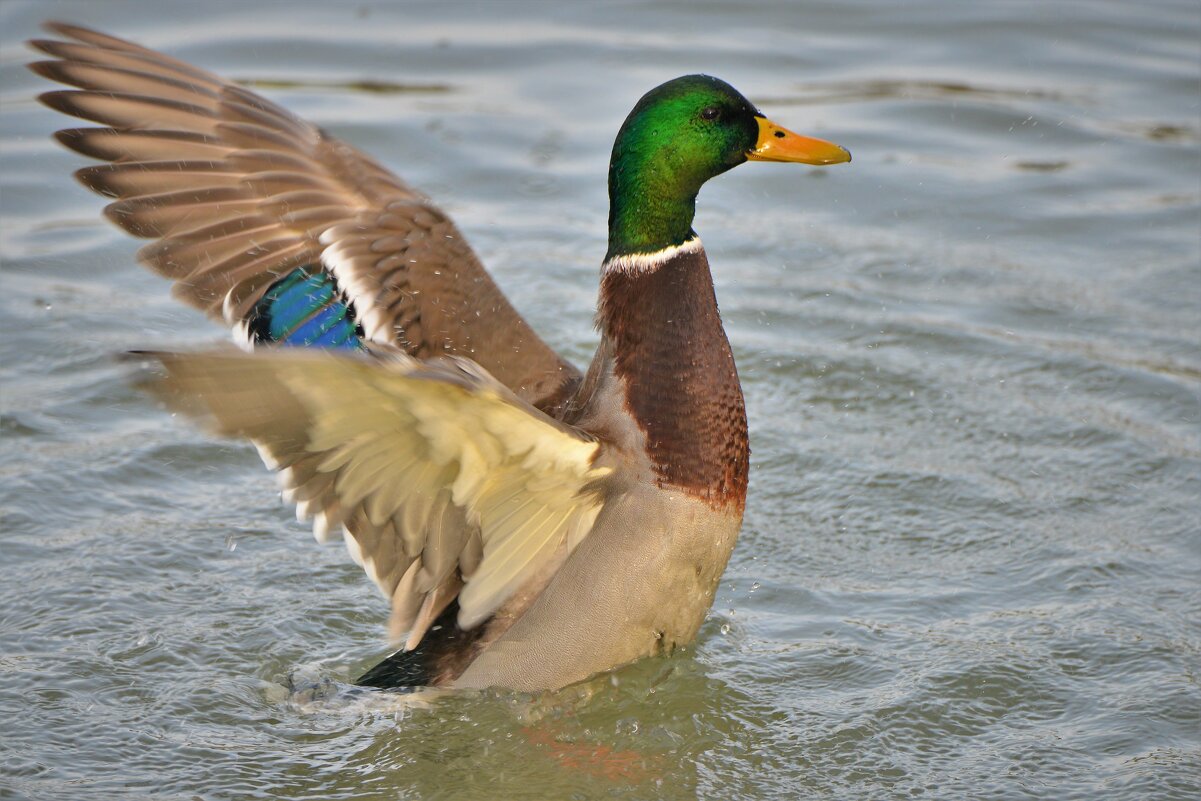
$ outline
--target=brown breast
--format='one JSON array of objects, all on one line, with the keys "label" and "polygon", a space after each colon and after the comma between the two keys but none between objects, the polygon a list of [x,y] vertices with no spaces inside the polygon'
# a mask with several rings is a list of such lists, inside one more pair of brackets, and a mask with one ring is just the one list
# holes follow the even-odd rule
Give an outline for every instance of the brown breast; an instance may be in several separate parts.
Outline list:
[{"label": "brown breast", "polygon": [[720,318],[708,263],[702,248],[681,249],[667,261],[652,269],[608,270],[602,278],[599,319],[602,334],[611,344],[616,375],[626,386],[626,406],[646,436],[648,453],[661,485],[677,487],[717,508],[744,507],[747,487],[749,451],[745,405],[734,360]]}]

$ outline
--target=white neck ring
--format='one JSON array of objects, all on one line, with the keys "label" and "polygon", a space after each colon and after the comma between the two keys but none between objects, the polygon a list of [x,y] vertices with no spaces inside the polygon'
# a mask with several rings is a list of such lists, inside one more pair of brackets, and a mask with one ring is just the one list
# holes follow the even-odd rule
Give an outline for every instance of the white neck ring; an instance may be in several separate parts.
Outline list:
[{"label": "white neck ring", "polygon": [[605,261],[602,267],[602,274],[616,273],[629,274],[639,274],[653,272],[678,255],[697,253],[703,249],[699,236],[694,236],[679,245],[673,245],[658,251],[647,253],[636,253],[619,255]]}]

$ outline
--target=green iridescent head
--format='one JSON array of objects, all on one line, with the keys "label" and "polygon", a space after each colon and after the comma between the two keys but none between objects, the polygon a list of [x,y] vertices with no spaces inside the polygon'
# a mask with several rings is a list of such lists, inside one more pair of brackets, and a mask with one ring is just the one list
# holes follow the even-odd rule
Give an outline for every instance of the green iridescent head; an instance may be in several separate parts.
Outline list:
[{"label": "green iridescent head", "polygon": [[847,151],[833,144],[799,136],[769,122],[748,100],[727,83],[707,75],[689,75],[666,82],[644,95],[628,116],[618,134],[613,148],[609,173],[610,210],[608,258],[634,253],[649,253],[680,244],[694,235],[691,229],[697,193],[706,181],[750,159],[828,164],[851,160]]}]

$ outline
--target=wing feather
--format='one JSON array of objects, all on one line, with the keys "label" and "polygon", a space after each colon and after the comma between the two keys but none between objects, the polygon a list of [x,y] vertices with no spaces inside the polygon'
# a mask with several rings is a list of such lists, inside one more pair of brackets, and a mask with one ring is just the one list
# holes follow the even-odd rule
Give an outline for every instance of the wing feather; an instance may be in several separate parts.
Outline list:
[{"label": "wing feather", "polygon": [[82,183],[113,200],[106,215],[132,235],[160,240],[138,254],[154,271],[179,282],[176,296],[245,333],[256,304],[273,283],[297,268],[327,270],[346,294],[369,340],[424,358],[451,354],[474,358],[520,397],[548,409],[559,404],[581,375],[541,341],[494,284],[452,222],[439,209],[370,158],[258,94],[198,68],[136,44],[73,25],[50,23],[47,29],[71,41],[35,40],[29,44],[52,58],[30,64],[32,71],[75,89],[47,92],[39,99],[49,107],[107,127],[61,130],[56,136],[67,147],[114,164],[79,171]]},{"label": "wing feather", "polygon": [[609,470],[593,466],[600,445],[582,432],[551,419],[517,397],[477,365],[455,358],[423,363],[399,353],[358,357],[297,351],[219,352],[150,355],[166,369],[151,385],[172,406],[211,422],[220,433],[251,438],[279,472],[286,498],[298,504],[298,515],[316,517],[314,529],[319,538],[332,526],[342,525],[349,552],[392,602],[392,631],[409,631],[408,645],[415,644],[450,600],[458,597],[460,626],[477,627],[556,558],[574,548],[585,537],[604,502],[598,488]]}]

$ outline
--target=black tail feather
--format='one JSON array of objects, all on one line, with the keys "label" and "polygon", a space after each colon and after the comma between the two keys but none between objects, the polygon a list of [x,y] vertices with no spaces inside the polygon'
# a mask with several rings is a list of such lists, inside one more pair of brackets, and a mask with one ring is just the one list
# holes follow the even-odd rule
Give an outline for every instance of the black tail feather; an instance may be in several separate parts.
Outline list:
[{"label": "black tail feather", "polygon": [[412,651],[397,651],[367,671],[355,681],[355,685],[386,689],[427,686],[430,682],[430,675],[424,664],[423,654],[419,648]]},{"label": "black tail feather", "polygon": [[478,644],[487,629],[488,621],[468,631],[462,629],[456,624],[459,608],[457,600],[451,602],[436,620],[417,647],[410,651],[397,651],[367,671],[355,681],[356,685],[388,689],[436,686],[448,684],[459,676],[478,654]]}]

